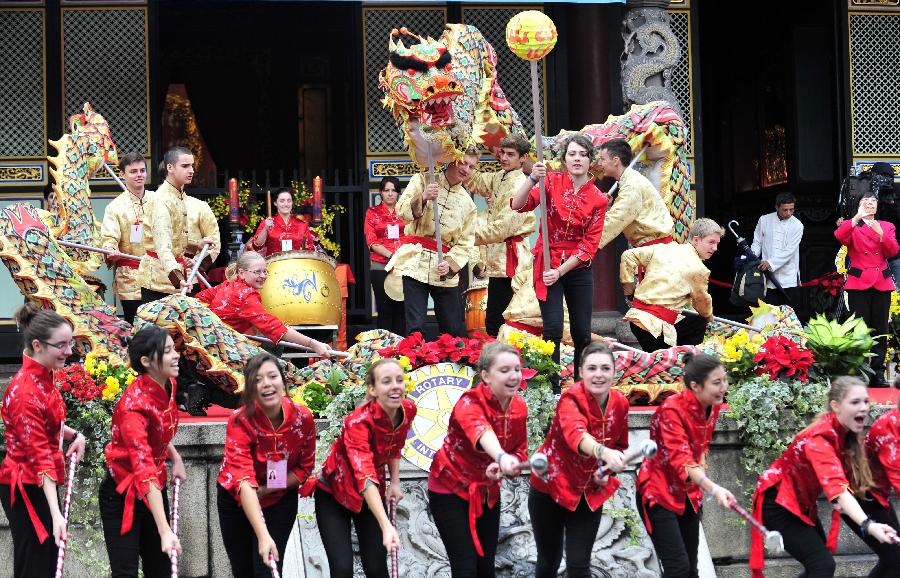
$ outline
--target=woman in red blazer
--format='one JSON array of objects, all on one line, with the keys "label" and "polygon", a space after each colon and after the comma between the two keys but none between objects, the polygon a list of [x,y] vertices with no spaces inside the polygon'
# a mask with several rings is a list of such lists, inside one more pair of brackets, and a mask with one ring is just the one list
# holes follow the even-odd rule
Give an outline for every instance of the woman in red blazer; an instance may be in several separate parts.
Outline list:
[{"label": "woman in red blazer", "polygon": [[564,392],[560,399],[546,440],[538,450],[548,456],[549,466],[545,478],[532,474],[528,506],[537,549],[537,563],[535,573],[536,578],[556,578],[565,546],[568,578],[591,578],[591,553],[600,526],[603,504],[614,495],[620,484],[617,478],[608,476],[597,484],[592,477],[601,458],[611,472],[620,472],[627,465],[622,451],[628,447],[628,420],[629,402],[620,392],[610,389],[616,380],[615,363],[612,352],[600,342],[595,341],[586,346],[581,355],[581,380]]},{"label": "woman in red blazer", "polygon": [[835,237],[848,248],[849,263],[847,280],[844,287],[847,292],[850,310],[864,320],[868,326],[874,329],[877,344],[873,348],[872,368],[875,374],[870,383],[871,387],[887,387],[884,377],[886,346],[886,336],[888,332],[889,312],[891,293],[895,288],[887,260],[899,253],[895,227],[892,223],[874,219],[879,205],[875,193],[869,193],[860,200],[858,212],[852,219],[843,221],[835,232]]}]

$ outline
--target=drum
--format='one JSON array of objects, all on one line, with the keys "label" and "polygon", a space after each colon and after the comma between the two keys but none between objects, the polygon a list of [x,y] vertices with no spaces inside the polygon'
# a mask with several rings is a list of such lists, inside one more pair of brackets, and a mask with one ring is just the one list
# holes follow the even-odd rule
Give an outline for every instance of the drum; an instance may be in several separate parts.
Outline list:
[{"label": "drum", "polygon": [[468,335],[472,337],[475,332],[486,333],[487,280],[488,279],[474,279],[465,293],[466,300],[465,309],[465,323]]},{"label": "drum", "polygon": [[335,274],[336,262],[326,254],[314,252],[291,251],[275,254],[267,259],[268,278],[260,292],[264,308],[287,325],[339,325],[341,317],[341,290]]}]

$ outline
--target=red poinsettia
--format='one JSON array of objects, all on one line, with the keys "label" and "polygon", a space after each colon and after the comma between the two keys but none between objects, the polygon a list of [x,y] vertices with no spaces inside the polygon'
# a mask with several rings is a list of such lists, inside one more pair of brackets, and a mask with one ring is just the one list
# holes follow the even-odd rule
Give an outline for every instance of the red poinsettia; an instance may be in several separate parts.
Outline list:
[{"label": "red poinsettia", "polygon": [[390,357],[407,356],[413,368],[440,362],[449,362],[473,364],[477,363],[482,348],[485,342],[492,339],[482,334],[477,334],[472,338],[460,338],[445,334],[440,335],[437,340],[430,342],[425,342],[420,332],[416,332],[401,340],[396,346],[384,348],[377,352],[383,357]]},{"label": "red poinsettia", "polygon": [[103,387],[98,385],[81,364],[74,364],[56,372],[55,377],[56,383],[61,392],[70,394],[77,399],[83,401],[93,400],[102,396]]},{"label": "red poinsettia", "polygon": [[802,381],[807,381],[809,369],[814,360],[812,353],[807,349],[802,348],[793,340],[784,336],[775,336],[769,338],[762,346],[754,358],[755,362],[763,364],[756,367],[756,373],[762,375],[768,373],[770,379],[774,380],[781,376],[794,377]]}]

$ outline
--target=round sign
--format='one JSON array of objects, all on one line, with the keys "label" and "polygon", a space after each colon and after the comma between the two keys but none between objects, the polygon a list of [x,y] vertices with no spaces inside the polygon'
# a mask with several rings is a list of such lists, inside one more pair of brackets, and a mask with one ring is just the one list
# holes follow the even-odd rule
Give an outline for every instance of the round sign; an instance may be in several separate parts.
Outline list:
[{"label": "round sign", "polygon": [[440,448],[447,433],[450,415],[454,406],[464,392],[471,387],[475,372],[470,366],[448,363],[440,363],[417,368],[408,374],[415,387],[408,397],[416,403],[417,413],[414,419],[403,450],[403,456],[422,470],[429,471],[433,457]]}]

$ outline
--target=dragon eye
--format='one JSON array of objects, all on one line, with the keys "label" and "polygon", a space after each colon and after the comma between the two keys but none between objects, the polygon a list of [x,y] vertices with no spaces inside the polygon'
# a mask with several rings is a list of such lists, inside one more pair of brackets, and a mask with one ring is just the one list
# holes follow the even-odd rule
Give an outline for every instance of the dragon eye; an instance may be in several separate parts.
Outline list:
[{"label": "dragon eye", "polygon": [[408,68],[410,69],[407,69],[407,74],[410,76],[415,76],[420,72],[412,68]]},{"label": "dragon eye", "polygon": [[446,72],[450,72],[452,70],[452,66],[451,63],[448,63],[444,68],[444,69]]}]

